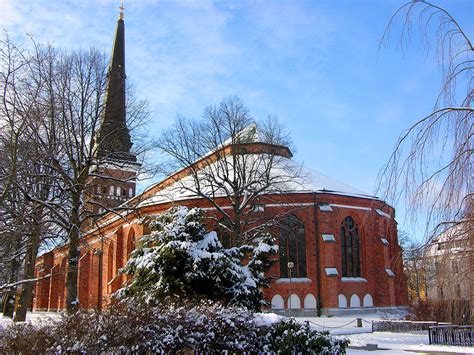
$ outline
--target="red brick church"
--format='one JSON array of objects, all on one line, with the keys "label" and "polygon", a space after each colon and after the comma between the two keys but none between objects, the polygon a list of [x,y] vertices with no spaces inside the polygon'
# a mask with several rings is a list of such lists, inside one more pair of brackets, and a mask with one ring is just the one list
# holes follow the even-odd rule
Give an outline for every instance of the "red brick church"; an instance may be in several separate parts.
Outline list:
[{"label": "red brick church", "polygon": [[[408,304],[406,284],[402,268],[401,249],[398,242],[394,209],[383,201],[303,166],[305,177],[287,185],[285,191],[267,197],[270,202],[259,205],[258,213],[270,215],[287,215],[281,223],[286,227],[278,232],[279,253],[277,262],[268,273],[274,278],[265,294],[273,311],[286,314],[291,306],[291,314],[332,314],[370,312],[378,310],[391,311]],[[113,179],[91,180],[98,206],[136,206],[131,212],[109,213],[97,221],[96,227],[89,229],[82,238],[78,277],[78,295],[80,306],[87,308],[99,308],[106,304],[111,294],[119,289],[126,280],[118,272],[125,264],[137,241],[147,231],[143,216],[157,214],[175,205],[197,206],[212,214],[216,212],[208,201],[175,189],[176,181],[187,178],[190,170],[184,169],[145,190],[142,194],[135,195],[135,178],[140,165],[130,149],[132,145],[125,118],[125,38],[123,14],[121,14],[117,26],[108,79],[106,106],[99,133],[105,143],[97,149],[97,154],[110,160],[110,164],[102,168],[101,175],[112,175]],[[44,254],[37,259],[36,276],[41,279],[35,285],[33,310],[56,311],[65,309],[66,290],[67,246],[62,246]],[[245,154],[265,154],[270,150],[283,159],[292,159],[291,151],[286,147],[264,144],[255,140],[246,143]],[[209,155],[226,154],[230,147],[223,146]],[[197,161],[192,167],[203,168],[212,159]],[[293,268],[288,269],[288,262],[293,263]]]}]

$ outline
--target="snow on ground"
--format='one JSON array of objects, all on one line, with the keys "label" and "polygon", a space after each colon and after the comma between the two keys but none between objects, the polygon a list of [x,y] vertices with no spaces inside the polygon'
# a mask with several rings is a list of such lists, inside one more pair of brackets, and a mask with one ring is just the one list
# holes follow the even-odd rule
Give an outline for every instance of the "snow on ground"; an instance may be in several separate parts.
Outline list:
[{"label": "snow on ground", "polygon": [[[404,355],[413,354],[422,355],[419,353],[409,351],[399,350],[391,350],[387,349],[389,350],[376,350],[370,351],[370,355],[374,354],[387,355]],[[359,349],[354,349],[350,348],[346,351],[348,355],[368,355],[367,350]]]},{"label": "snow on ground", "polygon": [[[429,345],[428,333],[417,334],[379,332],[372,333],[372,327],[371,322],[375,321],[401,318],[403,315],[394,315],[382,313],[375,313],[373,314],[352,315],[346,316],[322,317],[297,317],[296,320],[300,322],[309,321],[316,329],[329,331],[333,335],[347,337],[350,341],[350,349],[348,349],[348,354],[360,354],[368,352],[365,348],[368,344],[377,344],[379,350],[369,352],[371,354],[416,354],[430,352],[474,354],[474,348],[470,347],[449,346],[435,345]],[[357,327],[357,318],[362,318],[362,327]]]},{"label": "snow on ground", "polygon": [[[37,324],[50,322],[58,319],[61,317],[61,313],[53,312],[27,312],[26,322],[34,324]],[[9,318],[2,315],[0,315],[0,329],[8,327],[9,325],[13,323],[12,319]]]},{"label": "snow on ground", "polygon": [[[429,352],[444,352],[451,353],[474,354],[474,348],[470,347],[451,346],[433,345],[429,345],[428,334],[414,334],[400,333],[378,332],[372,333],[356,334],[345,336],[351,340],[350,347],[360,347],[365,346],[368,344],[377,344],[380,349],[389,349],[399,351]],[[381,353],[385,354],[386,352],[379,350]]]}]

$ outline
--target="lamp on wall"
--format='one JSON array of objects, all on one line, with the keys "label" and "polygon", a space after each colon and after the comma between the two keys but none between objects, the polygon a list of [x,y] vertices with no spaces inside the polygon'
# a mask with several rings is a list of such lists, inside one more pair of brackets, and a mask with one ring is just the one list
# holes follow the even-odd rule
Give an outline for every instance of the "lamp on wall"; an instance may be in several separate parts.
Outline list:
[{"label": "lamp on wall", "polygon": [[292,270],[294,267],[294,263],[292,262],[288,262],[287,264],[289,276],[289,289],[290,293],[289,300],[289,317],[291,317],[291,299],[292,295],[291,282],[291,276]]}]

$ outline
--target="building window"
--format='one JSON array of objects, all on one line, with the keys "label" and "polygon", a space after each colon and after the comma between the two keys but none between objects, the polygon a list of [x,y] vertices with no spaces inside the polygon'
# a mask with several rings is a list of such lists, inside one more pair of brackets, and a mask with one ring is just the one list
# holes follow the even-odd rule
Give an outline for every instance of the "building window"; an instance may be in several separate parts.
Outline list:
[{"label": "building window", "polygon": [[346,217],[343,222],[340,229],[341,245],[342,267],[342,277],[361,277],[360,268],[360,244],[359,231],[357,226],[355,222],[352,217]]},{"label": "building window", "polygon": [[109,194],[112,195],[114,195],[114,186],[110,186]]},{"label": "building window", "polygon": [[307,276],[306,269],[306,241],[304,224],[295,216],[286,217],[280,224],[279,233],[279,249],[280,271],[280,277],[285,278],[289,277],[288,266],[288,262],[293,262],[294,266],[291,272],[291,277],[300,278]]},{"label": "building window", "polygon": [[235,243],[231,230],[232,230],[232,226],[228,218],[224,217],[218,221],[217,229],[216,227],[218,234],[219,239],[224,248],[228,249],[233,247],[234,245],[235,247]]},{"label": "building window", "polygon": [[131,188],[129,188],[129,197],[133,197],[133,189]]},{"label": "building window", "polygon": [[135,233],[133,228],[132,227],[129,231],[128,235],[127,244],[127,252],[128,258],[130,254],[135,248]]},{"label": "building window", "polygon": [[451,264],[452,268],[452,270],[454,273],[458,273],[459,271],[458,262],[457,260],[453,260]]},{"label": "building window", "polygon": [[108,251],[107,266],[107,279],[109,283],[113,278],[114,276],[113,259],[114,261],[114,248],[112,244],[109,247]]}]

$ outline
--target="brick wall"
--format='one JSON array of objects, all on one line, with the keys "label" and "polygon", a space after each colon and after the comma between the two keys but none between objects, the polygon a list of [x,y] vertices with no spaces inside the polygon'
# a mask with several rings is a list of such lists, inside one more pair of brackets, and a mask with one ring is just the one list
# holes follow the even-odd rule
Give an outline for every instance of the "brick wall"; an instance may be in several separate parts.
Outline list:
[{"label": "brick wall", "polygon": [[[316,298],[320,308],[338,308],[338,294],[343,294],[347,299],[348,306],[352,296],[357,294],[362,305],[365,294],[370,294],[376,307],[407,305],[406,282],[402,272],[401,253],[398,243],[393,208],[378,200],[332,194],[295,193],[291,194],[271,196],[260,200],[266,207],[262,214],[271,217],[278,215],[292,214],[304,223],[306,238],[306,261],[307,277],[302,280],[292,280],[291,284],[285,280],[278,280],[280,269],[278,262],[269,270],[268,275],[273,277],[271,287],[263,291],[269,303],[276,294],[282,296],[288,308],[287,301],[291,294],[298,295],[303,308],[305,298],[309,293]],[[88,308],[98,307],[106,304],[110,294],[118,289],[125,280],[123,276],[117,276],[117,272],[125,263],[134,243],[143,233],[143,226],[134,224],[124,224],[123,219],[110,223],[100,231],[86,236],[82,247],[79,265],[79,299],[82,306]],[[35,289],[34,308],[54,310],[64,308],[65,291],[66,249],[62,247],[42,256],[37,260],[37,275],[52,274],[51,278],[39,281]],[[341,256],[340,231],[341,224],[346,216],[352,217],[359,227],[361,242],[360,252],[362,280],[349,280],[345,283],[341,278]],[[170,203],[145,207],[140,211],[141,215],[156,214],[170,207]],[[209,209],[210,205],[203,199],[182,201],[184,205],[206,208],[209,214],[216,213]],[[339,276],[327,276],[325,268],[337,268]],[[332,234],[336,242],[325,242],[322,238],[322,234]],[[323,211],[317,206],[321,204],[330,204],[332,211]],[[395,273],[394,277],[390,277],[384,269],[390,269]],[[387,246],[381,240],[382,235],[389,241]],[[377,213],[375,209],[383,211],[384,215]]]}]

